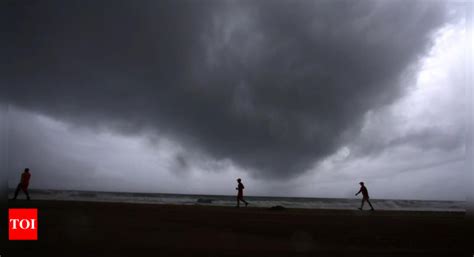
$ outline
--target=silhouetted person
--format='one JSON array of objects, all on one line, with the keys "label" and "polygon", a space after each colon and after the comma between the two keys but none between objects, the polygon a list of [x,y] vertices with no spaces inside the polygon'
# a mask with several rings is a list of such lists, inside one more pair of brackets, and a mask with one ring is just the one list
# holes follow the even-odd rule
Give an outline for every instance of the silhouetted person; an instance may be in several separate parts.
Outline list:
[{"label": "silhouetted person", "polygon": [[20,189],[26,194],[27,198],[27,200],[30,200],[30,197],[28,191],[29,181],[31,177],[31,175],[28,168],[26,168],[22,174],[21,176],[21,180],[16,189],[15,192],[13,200],[16,200],[17,197],[20,190]]},{"label": "silhouetted person", "polygon": [[356,196],[361,193],[362,193],[363,197],[362,199],[361,206],[359,209],[360,210],[362,210],[364,205],[364,202],[367,201],[371,208],[371,211],[374,211],[374,209],[370,202],[369,197],[368,191],[366,187],[364,186],[364,182],[360,182],[361,187],[359,191],[355,194]]},{"label": "silhouetted person", "polygon": [[240,201],[244,202],[247,208],[248,202],[245,201],[243,197],[243,192],[244,186],[241,182],[241,179],[239,178],[237,179],[238,185],[236,189],[238,191],[237,198],[237,206],[235,207],[240,207]]}]

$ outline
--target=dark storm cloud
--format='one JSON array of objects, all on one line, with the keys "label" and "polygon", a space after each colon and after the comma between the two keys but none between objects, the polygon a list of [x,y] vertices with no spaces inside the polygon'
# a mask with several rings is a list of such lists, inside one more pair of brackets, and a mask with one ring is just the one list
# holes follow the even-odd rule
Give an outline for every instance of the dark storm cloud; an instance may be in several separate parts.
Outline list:
[{"label": "dark storm cloud", "polygon": [[[85,126],[106,126],[122,133],[156,133],[170,137],[185,145],[189,145],[217,159],[229,159],[238,165],[252,171],[254,175],[282,178],[300,174],[317,161],[333,153],[352,131],[357,131],[367,111],[392,102],[403,93],[399,77],[416,63],[430,47],[432,33],[446,21],[444,5],[435,1],[342,1],[115,1],[41,1],[24,3],[10,3],[8,41],[2,43],[9,63],[2,84],[10,86],[7,95],[2,93],[1,101]],[[186,159],[177,159],[179,163],[187,163]]]}]

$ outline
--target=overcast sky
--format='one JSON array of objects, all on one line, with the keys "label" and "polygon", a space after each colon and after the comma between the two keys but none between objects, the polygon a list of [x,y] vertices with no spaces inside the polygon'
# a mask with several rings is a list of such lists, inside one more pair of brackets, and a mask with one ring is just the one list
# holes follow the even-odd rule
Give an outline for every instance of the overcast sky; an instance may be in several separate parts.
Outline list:
[{"label": "overcast sky", "polygon": [[467,17],[471,9],[467,1],[313,1],[190,1],[154,1],[12,1],[9,5],[7,39],[0,42],[4,57],[1,85],[9,87],[0,94],[0,102],[5,106],[1,126],[6,126],[9,187],[15,187],[22,169],[29,167],[32,172],[31,188],[207,194],[234,194],[235,178],[242,177],[248,195],[265,195],[323,197],[353,197],[360,181],[365,181],[373,198],[465,200],[470,180],[466,158],[470,94],[468,71],[474,56],[472,49],[472,23]]}]

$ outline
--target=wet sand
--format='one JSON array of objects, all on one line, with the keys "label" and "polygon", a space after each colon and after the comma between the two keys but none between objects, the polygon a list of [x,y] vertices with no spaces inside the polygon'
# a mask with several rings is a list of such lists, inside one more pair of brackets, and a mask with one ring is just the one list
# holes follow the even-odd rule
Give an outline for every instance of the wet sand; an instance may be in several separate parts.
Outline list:
[{"label": "wet sand", "polygon": [[473,227],[463,213],[435,212],[416,212],[340,210],[323,210],[301,209],[272,210],[259,208],[243,208],[139,204],[60,201],[9,201],[9,208],[27,207],[38,208],[39,216],[39,241],[9,241],[6,250],[4,246],[0,256],[180,256],[356,256],[473,256]]}]

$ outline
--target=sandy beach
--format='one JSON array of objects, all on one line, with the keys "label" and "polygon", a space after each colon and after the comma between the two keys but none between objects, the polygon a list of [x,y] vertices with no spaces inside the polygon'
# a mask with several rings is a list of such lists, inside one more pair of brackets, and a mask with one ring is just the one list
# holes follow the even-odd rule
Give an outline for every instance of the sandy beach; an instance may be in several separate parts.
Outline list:
[{"label": "sandy beach", "polygon": [[243,208],[166,205],[59,201],[22,201],[8,202],[9,208],[27,207],[38,208],[39,241],[9,241],[6,249],[0,254],[4,256],[257,256],[472,256],[474,253],[472,245],[472,225],[465,217],[464,213],[454,212],[403,212],[393,211],[323,210],[294,209],[274,210],[259,208]]}]

